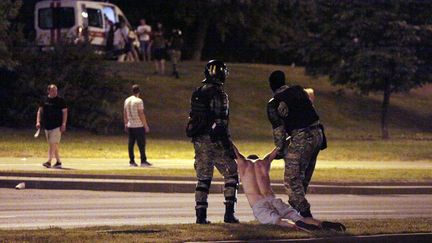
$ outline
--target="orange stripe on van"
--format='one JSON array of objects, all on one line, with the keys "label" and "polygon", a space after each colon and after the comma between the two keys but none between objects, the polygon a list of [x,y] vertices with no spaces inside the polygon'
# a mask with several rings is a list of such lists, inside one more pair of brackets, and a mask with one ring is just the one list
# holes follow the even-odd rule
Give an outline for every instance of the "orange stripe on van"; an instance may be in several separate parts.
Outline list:
[{"label": "orange stripe on van", "polygon": [[89,35],[92,37],[101,37],[101,38],[105,37],[105,32],[90,31],[89,30]]}]

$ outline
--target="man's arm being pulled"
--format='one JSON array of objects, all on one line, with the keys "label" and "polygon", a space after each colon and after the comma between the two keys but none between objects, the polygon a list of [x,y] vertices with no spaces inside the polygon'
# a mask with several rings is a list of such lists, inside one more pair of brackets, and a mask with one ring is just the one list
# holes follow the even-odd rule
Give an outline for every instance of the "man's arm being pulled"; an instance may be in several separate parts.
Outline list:
[{"label": "man's arm being pulled", "polygon": [[236,156],[236,159],[240,159],[244,160],[245,158],[239,151],[237,147],[236,147],[234,143],[232,143],[232,145],[234,152]]},{"label": "man's arm being pulled", "polygon": [[279,149],[278,147],[275,147],[272,151],[265,156],[263,160],[269,161],[267,162],[270,163],[276,158],[276,157],[278,153]]},{"label": "man's arm being pulled", "polygon": [[305,88],[304,91],[308,94],[309,98],[309,100],[313,103],[315,99],[315,97],[314,90],[311,88]]}]

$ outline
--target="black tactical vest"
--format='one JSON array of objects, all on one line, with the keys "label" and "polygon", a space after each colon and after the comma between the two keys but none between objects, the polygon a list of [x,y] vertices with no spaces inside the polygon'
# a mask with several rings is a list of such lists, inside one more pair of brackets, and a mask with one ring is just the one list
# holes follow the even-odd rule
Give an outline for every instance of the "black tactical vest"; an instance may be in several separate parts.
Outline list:
[{"label": "black tactical vest", "polygon": [[213,96],[217,91],[217,87],[216,86],[205,89],[201,86],[194,91],[191,98],[191,109],[189,115],[189,120],[186,129],[186,135],[189,137],[194,137],[205,134],[208,134],[215,119],[213,114],[210,109],[210,103]]},{"label": "black tactical vest", "polygon": [[296,85],[286,89],[280,93],[275,94],[274,98],[278,103],[285,102],[288,107],[288,117],[282,117],[284,121],[284,125],[287,132],[290,133],[295,129],[299,129],[307,127],[320,119],[316,112],[313,106],[311,101],[309,99],[308,94],[304,91],[303,87]]}]

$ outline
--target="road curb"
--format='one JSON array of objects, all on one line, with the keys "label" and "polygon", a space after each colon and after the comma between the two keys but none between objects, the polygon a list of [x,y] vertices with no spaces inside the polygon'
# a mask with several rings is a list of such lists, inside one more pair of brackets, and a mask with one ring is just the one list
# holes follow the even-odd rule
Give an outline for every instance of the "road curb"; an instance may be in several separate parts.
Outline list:
[{"label": "road curb", "polygon": [[[116,191],[137,192],[150,192],[173,193],[193,193],[195,190],[196,181],[171,180],[165,177],[164,180],[151,179],[104,179],[82,178],[37,177],[0,176],[0,188],[15,188],[16,185],[24,181],[27,189],[51,189],[74,190]],[[307,193],[316,194],[351,194],[362,195],[385,194],[432,194],[432,186],[404,186],[400,185],[392,186],[352,186],[330,185],[311,185]],[[224,183],[221,181],[214,181],[210,189],[211,193],[219,193],[223,192]],[[278,194],[285,193],[285,186],[281,183],[272,183],[273,190]],[[243,192],[241,185],[238,192]]]},{"label": "road curb", "polygon": [[[113,179],[136,180],[154,180],[187,181],[194,181],[197,179],[194,177],[176,176],[159,176],[137,175],[123,175],[101,174],[87,174],[61,173],[53,172],[49,173],[39,172],[24,172],[4,171],[0,171],[0,176],[15,177],[37,177],[60,178],[72,178],[95,179]],[[330,186],[432,186],[432,181],[414,182],[347,182],[327,182],[313,181],[311,185]],[[218,181],[222,182],[223,178],[217,177],[213,178],[213,182]],[[276,183],[283,184],[283,180],[272,180],[272,183]]]}]

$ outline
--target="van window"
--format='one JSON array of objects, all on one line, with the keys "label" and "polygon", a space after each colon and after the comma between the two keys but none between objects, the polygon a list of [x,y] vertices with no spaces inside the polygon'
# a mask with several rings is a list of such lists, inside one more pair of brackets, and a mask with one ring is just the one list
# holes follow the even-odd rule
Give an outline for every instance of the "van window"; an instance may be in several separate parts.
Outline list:
[{"label": "van window", "polygon": [[38,22],[39,28],[43,29],[64,28],[70,28],[74,26],[75,24],[75,17],[74,8],[42,8],[44,9],[39,9],[38,14]]},{"label": "van window", "polygon": [[100,9],[97,9],[87,8],[88,18],[88,24],[90,27],[94,27],[103,28],[103,26],[102,13]]},{"label": "van window", "polygon": [[103,10],[104,16],[105,16],[113,23],[117,23],[115,12],[113,7],[105,6],[104,6]]}]

